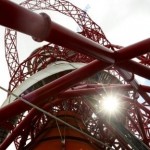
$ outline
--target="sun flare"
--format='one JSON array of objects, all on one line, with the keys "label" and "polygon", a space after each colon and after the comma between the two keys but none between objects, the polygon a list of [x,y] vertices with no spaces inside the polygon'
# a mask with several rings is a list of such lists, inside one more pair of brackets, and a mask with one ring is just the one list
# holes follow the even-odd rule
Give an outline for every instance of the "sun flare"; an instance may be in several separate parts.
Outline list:
[{"label": "sun flare", "polygon": [[118,101],[117,97],[110,95],[105,97],[104,96],[102,103],[102,108],[105,112],[114,113],[118,111],[120,104],[119,103],[119,99]]}]

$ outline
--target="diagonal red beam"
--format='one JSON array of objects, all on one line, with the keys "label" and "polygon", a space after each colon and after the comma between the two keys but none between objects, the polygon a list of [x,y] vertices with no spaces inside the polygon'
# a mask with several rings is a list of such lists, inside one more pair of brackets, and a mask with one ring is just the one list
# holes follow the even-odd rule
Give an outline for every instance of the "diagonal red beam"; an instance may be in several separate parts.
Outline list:
[{"label": "diagonal red beam", "polygon": [[105,91],[105,90],[108,91],[113,91],[111,90],[116,91],[114,90],[118,91],[118,88],[120,92],[123,91],[128,91],[133,90],[133,87],[130,85],[115,85],[117,86],[113,85],[111,87],[111,85],[100,87],[102,86],[96,85],[94,86],[93,84],[92,87],[88,88],[84,87],[86,88],[79,88],[79,90],[76,86],[75,89],[72,90],[70,89],[64,92],[59,93],[58,96],[58,97],[65,98],[81,96],[86,95],[98,94],[99,92],[99,94]]},{"label": "diagonal red beam", "polygon": [[150,110],[143,106],[143,105],[136,101],[133,100],[135,99],[132,99],[126,96],[122,95],[118,95],[118,97],[119,97],[123,100],[129,102],[127,103],[132,103],[133,104],[138,108],[143,110],[144,112],[145,110],[145,113],[149,114],[150,117]]},{"label": "diagonal red beam", "polygon": [[[37,109],[33,108],[28,114],[21,122],[12,132],[12,133],[7,136],[7,138],[5,138],[5,139],[0,145],[0,150],[3,149],[7,149],[7,148],[13,141],[19,134],[20,136],[20,132],[21,133],[23,129],[27,127],[27,125],[31,125],[27,123],[31,122],[31,119],[32,121],[34,117],[37,116],[43,112],[38,111]],[[45,110],[48,111],[49,107],[62,101],[63,100],[58,99],[60,100],[51,101],[53,102],[47,104],[41,107]]]},{"label": "diagonal red beam", "polygon": [[[46,40],[52,42],[56,44],[61,45],[68,48],[85,54],[93,57],[97,59],[103,60],[111,63],[127,61],[129,64],[128,60],[133,59],[131,58],[137,57],[143,54],[150,52],[149,47],[150,49],[150,38],[136,43],[129,46],[123,48],[119,50],[114,52],[109,49],[98,44],[91,40],[70,30],[52,21],[51,22],[51,30],[49,36]],[[120,63],[118,63],[118,66],[120,66]]]},{"label": "diagonal red beam", "polygon": [[108,125],[108,121],[107,123],[106,118],[105,119],[103,115],[99,115],[99,113],[97,113],[93,105],[88,101],[86,101],[86,105],[89,107],[90,107],[94,114],[97,114],[97,117],[102,120],[109,130],[113,133],[115,132],[116,138],[120,141],[118,142],[122,143],[125,148],[125,149],[129,150],[129,148],[126,143],[124,139],[119,135],[119,133],[114,130],[112,126],[111,127],[109,123]]},{"label": "diagonal red beam", "polygon": [[149,145],[147,138],[147,137],[145,129],[142,118],[140,109],[136,108],[135,109],[138,120],[138,123],[141,130],[143,141],[145,144]]},{"label": "diagonal red beam", "polygon": [[142,135],[140,128],[138,126],[137,121],[136,123],[134,119],[133,121],[133,119],[127,112],[126,116],[127,114],[127,117],[131,122],[134,127],[138,132],[138,133]]},{"label": "diagonal red beam", "polygon": [[[54,43],[68,48],[73,50],[84,54],[109,63],[115,63],[117,66],[134,73],[139,75],[145,78],[150,79],[150,68],[149,68],[134,61],[130,60],[123,62],[122,61],[119,57],[122,55],[120,51],[120,54],[119,51],[115,52],[113,52],[109,49],[100,45],[89,39],[88,39],[85,37],[69,30],[62,26],[57,24],[57,23],[51,21],[51,27],[50,25],[51,30],[49,36],[46,40]],[[137,43],[127,47],[128,48],[123,48],[123,51],[130,49],[131,53],[137,49],[137,48],[143,50],[139,52],[141,52],[142,55],[143,51],[145,53],[145,47],[147,51],[148,51],[149,47],[147,43],[147,41],[145,45],[145,41],[142,42],[142,45],[144,48],[143,48]],[[135,57],[138,56],[135,52]],[[150,40],[149,38],[149,42],[150,44]]]},{"label": "diagonal red beam", "polygon": [[[98,59],[101,59],[110,63],[114,63],[116,60],[116,56],[118,57],[118,53],[117,51],[117,55],[114,55],[114,53],[107,49],[94,42],[68,30],[61,26],[55,23],[51,22],[50,21],[46,16],[43,17],[39,15],[34,15],[34,13],[33,13],[14,4],[9,3],[2,1],[1,5],[2,4],[7,4],[2,8],[6,8],[10,10],[11,8],[15,8],[14,9],[13,13],[10,13],[8,18],[12,18],[16,17],[16,21],[12,24],[6,19],[3,18],[5,17],[2,12],[2,24],[6,24],[4,25],[10,24],[14,28],[18,28],[19,31],[22,31],[27,34],[29,33],[31,35],[40,39],[47,39],[55,43],[62,45],[66,47],[69,46],[68,48],[77,49],[81,50],[84,53],[89,55]],[[138,64],[132,62],[133,61],[127,61],[126,64],[118,63],[120,66],[131,71],[132,70],[133,72],[135,65],[135,64],[138,65]],[[51,25],[50,37],[47,37],[48,35],[45,29],[41,28],[44,24],[47,27],[50,23]],[[22,25],[21,21],[27,21],[22,27]],[[35,19],[36,23],[36,26],[34,23],[30,24],[30,20],[32,22],[34,22]],[[29,28],[28,23],[29,23],[31,27],[29,31]],[[22,10],[22,13],[18,15],[18,12],[21,12]],[[37,29],[39,30],[37,31],[35,31],[34,28]],[[135,48],[137,46],[135,45],[131,47],[133,47]],[[68,45],[68,40],[71,41]],[[22,16],[23,13],[26,16]],[[40,21],[38,23],[36,20]],[[124,52],[126,51],[124,47]],[[124,65],[127,65],[128,67],[125,66],[125,68]],[[27,20],[24,20],[25,17]],[[46,29],[49,30],[49,27]],[[59,35],[59,38],[56,37]],[[131,48],[130,52],[133,49]],[[122,53],[119,53],[120,57],[121,56],[120,54]],[[129,67],[127,63],[129,64],[130,63]],[[16,7],[16,5],[17,6],[17,10]],[[2,9],[1,9],[2,11],[4,10]],[[21,18],[19,17],[20,15],[21,17]],[[63,40],[60,39],[64,38],[63,39]],[[17,13],[17,18],[16,16]],[[46,19],[43,18],[45,17]],[[22,18],[23,20],[20,19]],[[146,48],[145,46],[144,49]],[[93,51],[90,50],[92,49]]]},{"label": "diagonal red beam", "polygon": [[[27,123],[29,123],[35,116],[37,116],[43,112],[38,111],[37,109],[33,108],[28,114],[21,122],[12,132],[12,133],[7,136],[7,138],[5,138],[5,139],[0,145],[0,150],[3,149],[7,149],[7,148],[13,141],[19,134],[20,136],[20,132],[21,133],[23,129],[27,127],[27,125],[31,125]],[[53,102],[47,104],[41,107],[43,108],[43,109],[48,111],[49,107],[62,101],[63,100],[58,99],[60,100],[51,101]]]},{"label": "diagonal red beam", "polygon": [[[109,66],[109,64],[101,62],[97,60],[94,61],[83,67],[65,75],[57,79],[34,91],[22,97],[25,99],[29,101],[34,104],[40,105],[42,103],[46,103],[46,100],[50,97],[52,97],[58,95],[58,93],[64,91],[73,85],[81,81],[104,69]],[[17,100],[0,109],[0,120],[1,122],[9,119],[21,113],[30,108],[29,106],[22,101],[21,100]]]},{"label": "diagonal red beam", "polygon": [[[32,117],[38,114],[36,113],[41,113],[36,110],[34,108],[28,115],[15,129],[3,142],[0,147],[0,149],[5,149],[9,146],[16,136],[20,135],[19,134],[26,125],[31,120],[34,118]],[[98,86],[97,88],[93,88],[85,89],[86,88],[75,90],[69,90],[65,92],[61,93],[57,96],[65,97],[66,98],[74,96],[79,96],[81,94],[81,95],[86,94],[87,96],[87,92],[92,92],[89,94],[95,94],[95,89],[96,90],[98,90]],[[133,103],[135,105],[139,108],[143,109],[145,112],[150,114],[149,110],[140,104],[136,102],[133,101],[133,99],[131,99],[128,97],[120,95],[122,99],[129,103]],[[57,100],[53,101],[49,104],[45,106],[44,105],[44,109],[50,108],[48,107],[51,105],[56,104],[61,102],[63,100],[59,99],[55,99]],[[121,89],[130,90],[131,88],[131,86],[129,85],[120,85],[121,86],[119,87],[119,85],[118,85],[115,87],[123,88]],[[136,126],[134,127],[140,132],[138,127]],[[133,124],[134,122],[130,117],[130,119],[131,120]],[[89,85],[92,87],[94,87],[94,85]],[[81,93],[80,92],[81,89]],[[96,92],[97,93],[99,91]],[[135,123],[134,125],[136,125]],[[86,93],[85,92],[86,90]]]},{"label": "diagonal red beam", "polygon": [[100,88],[104,87],[102,88],[107,87],[105,88],[109,87],[107,88],[112,87],[117,87],[115,88],[119,87],[117,88],[122,88],[126,90],[131,90],[132,88],[133,87],[129,84],[107,84],[97,83],[99,84],[95,83],[97,84],[93,83],[91,83],[85,84],[87,83],[83,84],[82,83],[80,84],[79,85],[72,88],[72,89],[76,89],[89,88]]},{"label": "diagonal red beam", "polygon": [[135,107],[136,111],[136,114],[138,119],[139,127],[138,127],[140,130],[140,132],[144,142],[148,145],[147,140],[147,138],[145,130],[143,124],[143,122],[140,115],[142,114],[140,114],[140,110],[141,108],[143,112],[144,110],[146,114],[147,112],[150,116],[150,110],[145,107],[141,104],[136,101],[133,100],[125,96],[123,96],[121,95],[120,97],[125,100],[132,103],[137,107]]},{"label": "diagonal red beam", "polygon": [[14,3],[10,1],[1,0],[0,7],[0,24],[2,25],[16,30],[35,37],[45,38],[45,33],[46,35],[47,30],[49,30],[49,26],[46,26],[45,20],[44,19],[41,15],[34,13],[31,11],[26,9],[21,6]]},{"label": "diagonal red beam", "polygon": [[146,39],[137,43],[131,45],[120,49],[120,50],[117,51],[116,56],[116,60],[119,60],[119,62],[122,61],[120,62],[128,60],[132,58],[137,57],[146,53],[150,52],[150,38],[149,38],[147,39]]},{"label": "diagonal red beam", "polygon": [[[6,1],[2,0],[0,4],[0,24],[7,27],[12,28],[16,30],[32,36],[37,38],[35,39],[40,40],[46,40],[54,43],[60,45],[87,55],[106,62],[113,63],[117,62],[117,66],[146,78],[150,80],[150,68],[147,67],[139,64],[131,60],[126,59],[132,59],[130,58],[136,57],[147,52],[149,52],[149,47],[150,39],[148,39],[124,48],[119,51],[115,52],[112,51],[85,37],[63,27],[51,21],[49,17],[46,14],[40,15],[30,11],[16,4],[9,1]],[[122,60],[127,60],[126,63],[120,63]],[[136,52],[138,48],[138,53],[136,53]]]},{"label": "diagonal red beam", "polygon": [[[134,78],[134,74],[132,74],[122,69],[118,68],[117,69],[118,71],[125,80],[126,82],[130,83],[135,90],[139,93],[148,104],[150,104],[150,97],[146,92],[141,89],[139,84],[138,83]],[[137,69],[139,69],[138,67]],[[148,75],[149,77],[149,74]]]},{"label": "diagonal red beam", "polygon": [[30,112],[25,118],[13,131],[13,132],[6,138],[5,139],[2,143],[1,142],[0,149],[7,149],[7,148],[13,141],[21,132],[24,128],[26,125],[27,127],[28,122],[30,122],[33,118],[37,112],[37,110],[36,109],[32,109]]},{"label": "diagonal red beam", "polygon": [[150,93],[150,86],[144,85],[140,85],[139,89],[144,91]]}]

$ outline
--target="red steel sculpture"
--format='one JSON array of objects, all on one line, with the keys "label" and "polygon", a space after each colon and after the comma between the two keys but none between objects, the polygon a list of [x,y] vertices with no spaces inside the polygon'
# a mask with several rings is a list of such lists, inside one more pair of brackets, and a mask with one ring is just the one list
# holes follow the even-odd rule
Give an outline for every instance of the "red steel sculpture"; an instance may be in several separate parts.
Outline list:
[{"label": "red steel sculpture", "polygon": [[[0,109],[0,149],[5,150],[14,141],[17,150],[25,149],[46,150],[50,149],[55,150],[105,150],[109,149],[122,150],[129,149],[142,150],[146,150],[150,148],[150,86],[139,83],[135,80],[135,75],[145,78],[147,83],[150,78],[150,55],[149,51],[150,43],[150,38],[126,47],[115,46],[108,41],[100,27],[88,16],[86,12],[80,9],[69,2],[64,0],[27,0],[19,5],[9,1],[1,0],[0,5],[0,25],[7,27],[5,34],[5,45],[6,59],[11,79],[9,85],[7,98]],[[20,63],[17,47],[17,31],[21,32],[33,37],[34,41],[47,41],[49,43],[33,51],[30,56]],[[72,18],[78,24],[81,31],[76,33],[56,23],[45,13],[38,13],[32,12],[38,10],[51,10],[59,12]],[[109,95],[117,97],[120,105],[114,113],[110,111],[105,111],[103,105]],[[109,109],[112,111],[114,103]],[[110,102],[114,100],[112,96]]]}]

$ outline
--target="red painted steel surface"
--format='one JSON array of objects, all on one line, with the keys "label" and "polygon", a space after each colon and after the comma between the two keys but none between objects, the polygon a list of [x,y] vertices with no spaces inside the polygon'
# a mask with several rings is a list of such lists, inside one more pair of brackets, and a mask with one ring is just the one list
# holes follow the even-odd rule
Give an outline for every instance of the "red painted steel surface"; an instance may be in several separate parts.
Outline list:
[{"label": "red painted steel surface", "polygon": [[[43,101],[42,103],[41,99],[45,99],[48,97],[52,96],[56,96],[59,92],[63,91],[68,88],[77,83],[87,78],[101,70],[107,68],[108,66],[108,64],[99,62],[99,61],[96,60],[81,68],[74,71],[55,80],[36,90],[22,97],[25,99],[31,102],[31,103],[39,105],[43,103],[46,103],[46,101]],[[19,99],[15,101],[0,109],[0,121],[3,121],[15,116],[23,112],[29,108],[30,108],[29,106],[20,100]],[[17,107],[19,109],[14,109]],[[12,111],[7,111],[10,110]],[[6,115],[3,115],[4,114]]]},{"label": "red painted steel surface", "polygon": [[[124,106],[121,111],[123,117],[119,116],[120,120],[126,127],[130,131],[138,138],[144,142],[148,146],[150,146],[150,96],[149,98],[150,87],[146,85],[140,85],[135,79],[135,74],[150,80],[149,55],[149,47],[150,39],[145,40],[124,48],[112,45],[106,38],[100,27],[92,21],[86,13],[70,3],[66,1],[55,1],[54,3],[49,1],[36,1],[32,0],[21,3],[21,7],[9,1],[4,1],[2,0],[0,4],[0,24],[12,29],[7,29],[5,33],[6,57],[11,78],[9,89],[11,92],[20,84],[30,76],[35,73],[44,68],[49,64],[58,60],[64,60],[70,62],[83,62],[88,64],[84,67],[71,72],[39,88],[26,94],[23,98],[43,108],[55,115],[64,111],[72,111],[81,116],[89,133],[104,143],[109,143],[109,145],[115,149],[125,148],[126,149],[130,149],[129,145],[119,133],[110,125],[106,121],[102,116],[98,114],[96,119],[91,116],[96,113],[96,110],[90,102],[91,98],[89,94],[95,97],[97,93],[107,90],[108,91],[117,89],[122,89],[125,94],[118,95],[124,104]],[[0,120],[4,122],[0,127],[1,127],[11,130],[10,125],[10,119],[19,114],[16,126],[14,124],[14,128],[9,136],[5,138],[0,148],[5,149],[14,139],[17,150],[26,146],[29,147],[38,143],[39,137],[51,120],[46,116],[32,109],[26,117],[21,113],[30,108],[20,100],[16,100],[16,101],[0,109]],[[29,58],[20,64],[19,61],[16,44],[17,38],[16,33],[12,28],[16,30],[32,36],[37,41],[45,40],[52,42],[40,48],[32,54]],[[73,18],[78,23],[82,30],[80,34],[75,33],[50,20],[50,18],[45,14],[37,14],[32,12],[31,10],[40,10],[44,5],[46,9],[50,9],[58,11]],[[104,88],[105,84],[102,83],[102,87],[98,84],[93,83],[89,84],[81,81],[102,70],[104,70],[119,80],[122,85],[115,85],[109,83],[106,88]],[[138,61],[129,60],[135,57]],[[142,96],[142,102],[139,101],[139,96]],[[98,149],[104,149],[100,144]],[[41,146],[47,146],[48,143]],[[29,122],[28,126],[24,126]],[[29,141],[29,145],[25,143]],[[83,83],[81,86],[79,82]],[[39,60],[45,60],[42,62]],[[85,149],[88,149],[85,145]]]},{"label": "red painted steel surface", "polygon": [[[26,14],[28,11],[24,9],[21,9],[15,5],[12,6],[14,6],[12,10],[17,9],[19,10],[21,15],[22,13],[24,17],[18,16],[16,11],[16,14],[14,10],[13,16],[12,13],[7,13],[8,15],[5,19],[3,15],[1,17],[2,19],[1,24],[7,27],[13,28],[20,31],[33,37],[35,37],[40,40],[45,40],[65,47],[74,50],[92,57],[107,62],[114,64],[116,62],[117,62],[117,66],[119,66],[126,70],[131,71],[148,79],[150,79],[149,75],[146,74],[150,73],[150,69],[138,64],[138,63],[131,61],[133,60],[127,60],[126,63],[128,65],[124,65],[124,63],[119,63],[120,60],[119,57],[121,54],[121,52],[116,52],[111,51],[108,49],[99,45],[91,40],[84,37],[65,28],[61,26],[54,22],[50,21],[47,17],[43,17],[34,13],[32,11],[28,14]],[[140,46],[141,48],[141,46],[145,49],[146,47],[146,51],[147,53],[149,47],[148,43],[150,43],[150,40],[146,40],[140,44],[138,43],[136,44],[123,49],[123,54],[124,56],[124,51],[128,51],[128,48],[131,52],[136,50],[134,49],[140,49],[140,53],[136,53],[135,56],[139,56],[139,54],[143,54],[146,52],[141,50],[143,49],[137,48]],[[30,22],[30,18],[26,17],[29,15],[32,19],[34,15],[35,14],[35,18],[32,22],[36,22],[36,27],[34,23],[30,25],[22,24],[11,24],[7,18],[21,18],[24,19],[23,22]],[[3,8],[6,6],[1,5],[6,3],[7,2],[2,2],[0,6]],[[46,31],[44,23],[45,24],[50,26],[49,27]],[[143,68],[143,71],[141,72],[135,68]],[[39,24],[38,22],[42,22],[44,24]],[[130,59],[132,55],[128,56],[129,59]],[[3,9],[0,11],[8,11]],[[28,31],[26,26],[28,26],[29,30]],[[41,34],[46,33],[45,36]],[[21,19],[19,19],[15,21],[17,22],[19,20]],[[46,22],[50,22],[49,24]],[[115,55],[117,53],[116,57]],[[46,16],[48,15],[43,15]]]}]

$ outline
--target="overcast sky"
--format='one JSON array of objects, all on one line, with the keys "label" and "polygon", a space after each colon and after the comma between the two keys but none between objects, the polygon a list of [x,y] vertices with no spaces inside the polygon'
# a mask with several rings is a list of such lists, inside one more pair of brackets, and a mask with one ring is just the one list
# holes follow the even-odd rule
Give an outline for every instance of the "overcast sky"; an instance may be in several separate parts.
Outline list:
[{"label": "overcast sky", "polygon": [[[70,0],[70,2],[71,2],[82,9],[87,9],[89,15],[103,30],[106,36],[111,43],[119,45],[126,46],[144,39],[149,38],[150,32],[150,0],[95,0]],[[0,66],[1,70],[0,85],[6,88],[8,87],[9,77],[7,66],[5,61],[4,44],[4,27],[0,26],[0,48],[1,52],[0,57]],[[27,36],[28,35],[19,34],[18,39],[18,49],[21,61],[22,60],[23,60],[37,47],[37,43],[32,40],[31,37]],[[51,11],[51,16],[53,21],[54,20],[57,22],[61,23],[65,26],[73,30],[75,30],[78,28],[74,22],[69,18],[62,16],[64,15],[53,13]],[[0,90],[1,99],[0,102],[1,103],[5,100],[6,96],[6,94]],[[19,0],[14,0],[14,2],[21,3],[19,2],[23,2]],[[69,27],[67,22],[71,22],[69,25],[72,24]],[[29,41],[27,46],[27,41]],[[68,19],[69,21],[66,21]],[[21,51],[20,49],[21,46]]]}]

